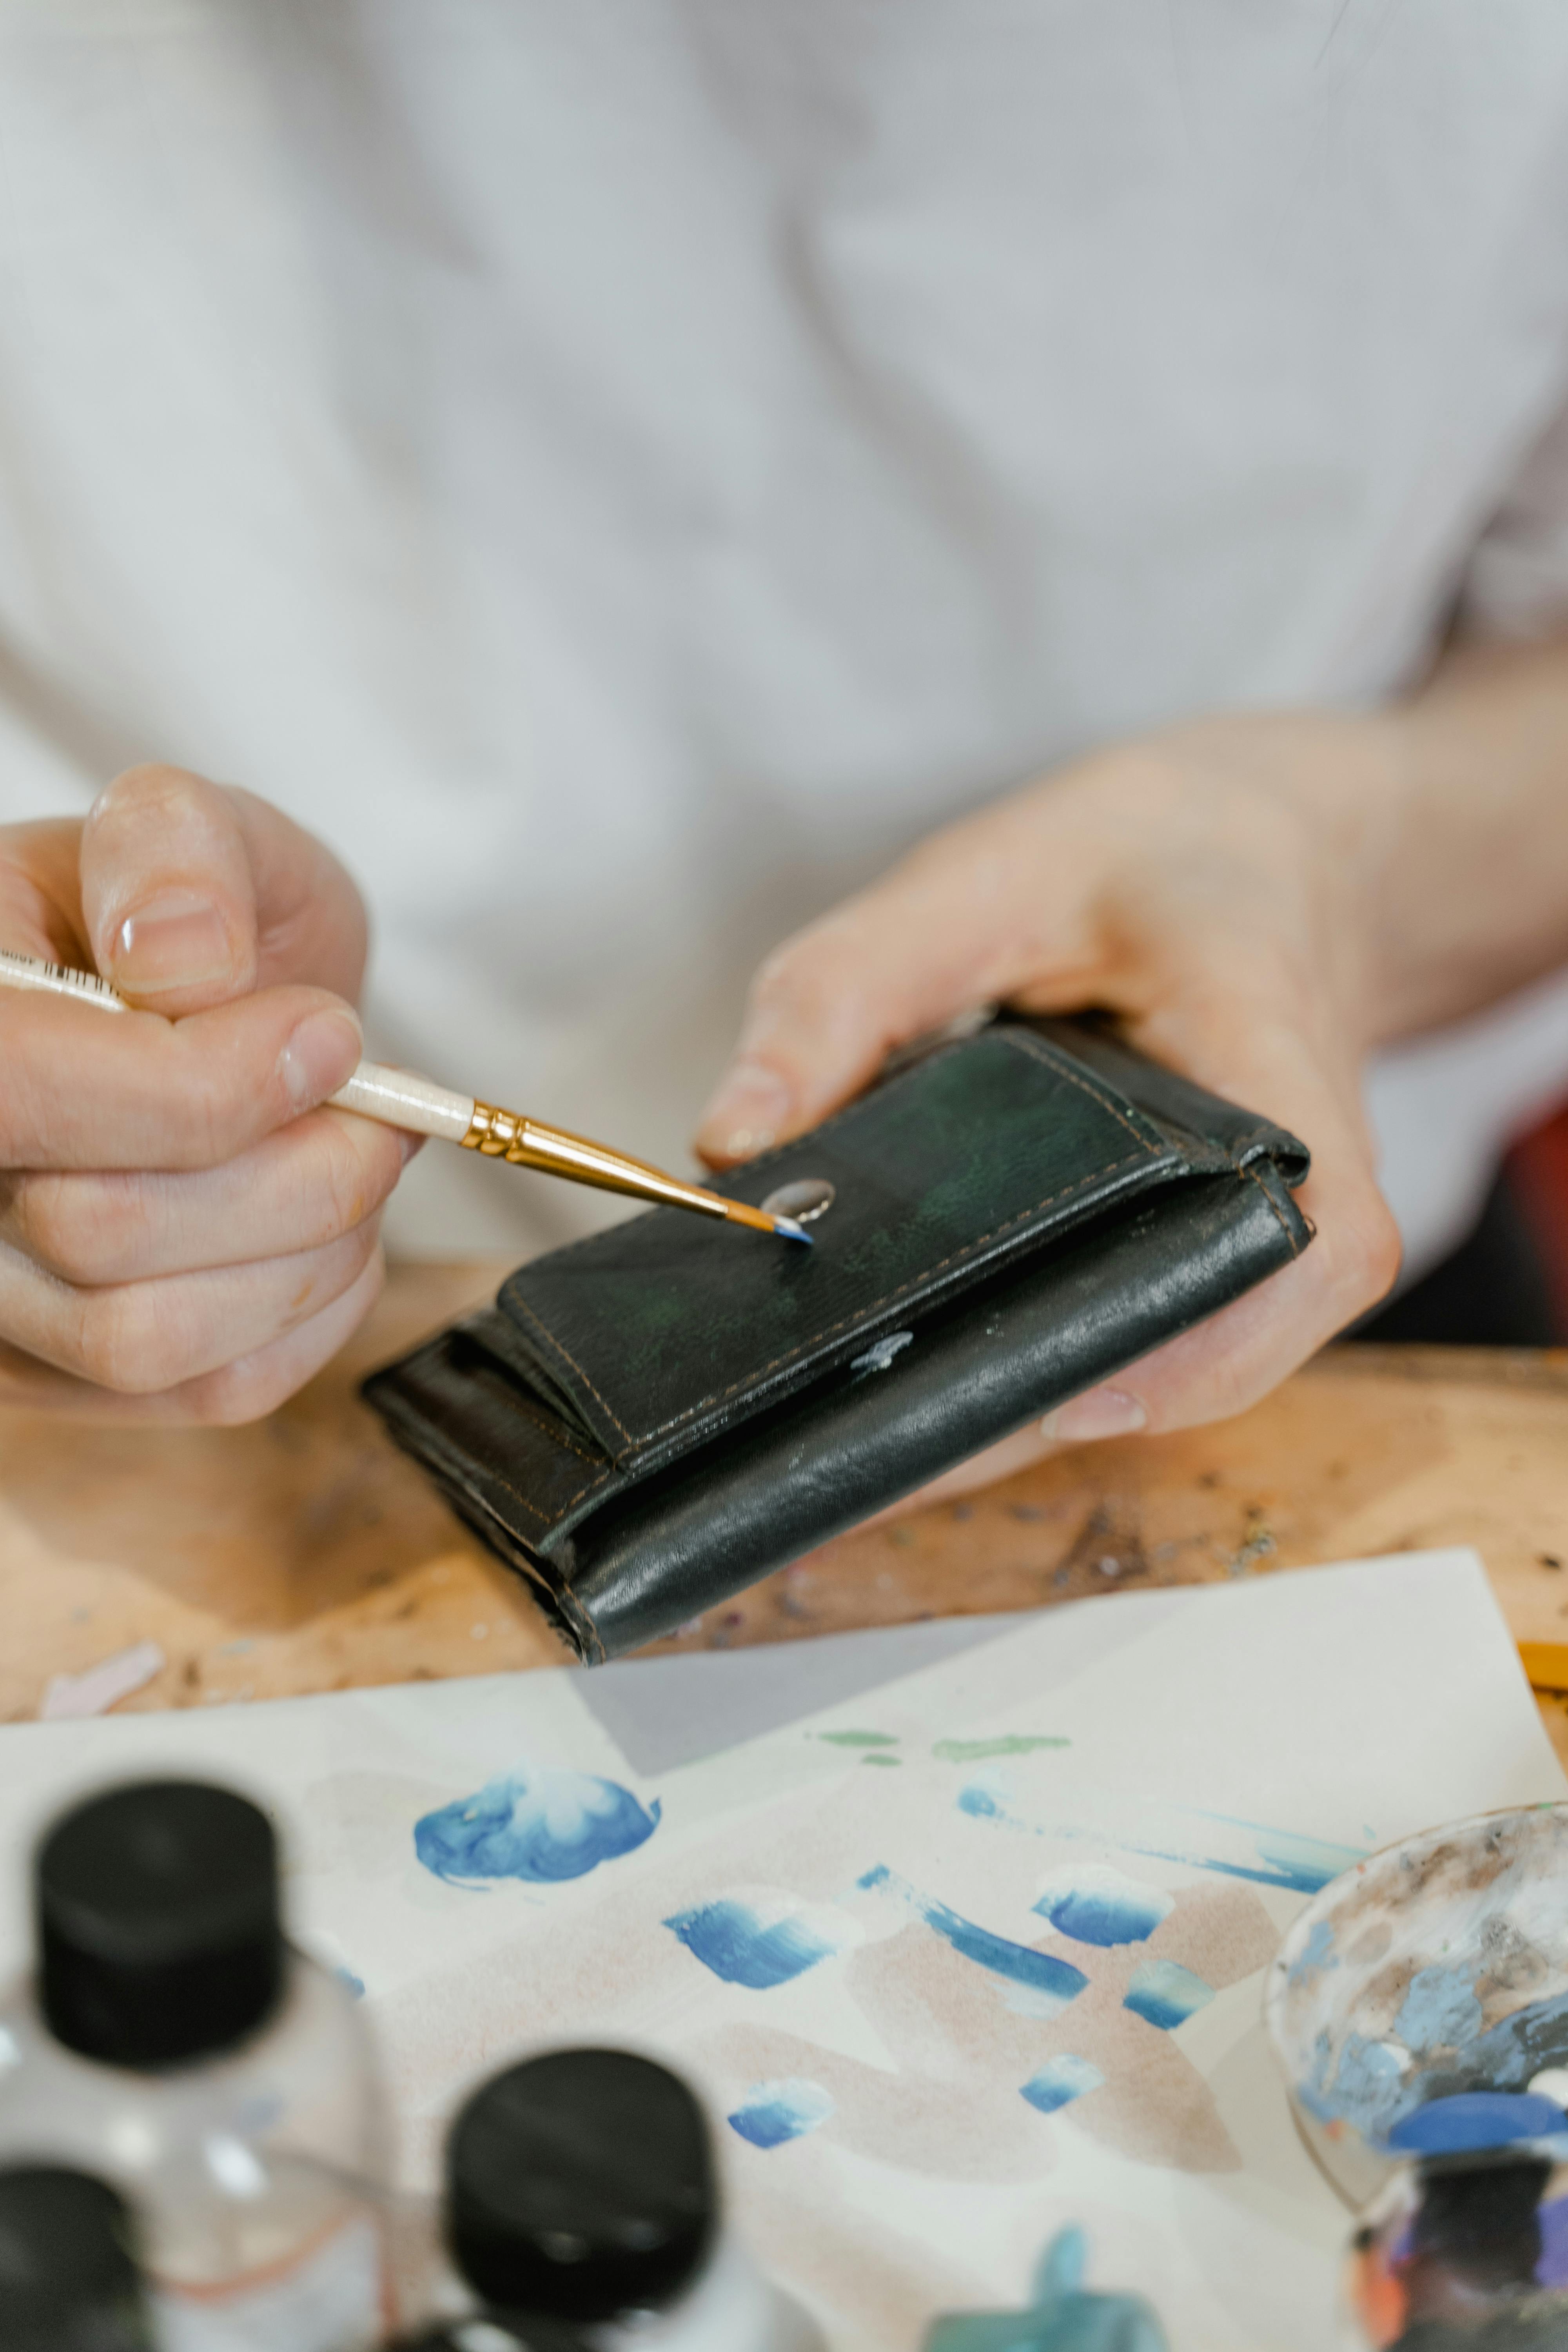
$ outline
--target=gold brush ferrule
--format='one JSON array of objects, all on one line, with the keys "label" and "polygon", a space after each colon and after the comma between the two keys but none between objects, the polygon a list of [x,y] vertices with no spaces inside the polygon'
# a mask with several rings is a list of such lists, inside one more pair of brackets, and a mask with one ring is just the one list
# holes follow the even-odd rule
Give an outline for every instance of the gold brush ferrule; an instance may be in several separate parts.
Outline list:
[{"label": "gold brush ferrule", "polygon": [[524,1121],[509,1110],[476,1100],[472,1119],[468,1132],[461,1139],[461,1148],[479,1150],[483,1156],[506,1157],[521,1146]]},{"label": "gold brush ferrule", "polygon": [[662,1171],[586,1139],[527,1119],[511,1111],[476,1100],[468,1131],[461,1139],[464,1148],[587,1185],[652,1202],[684,1207],[712,1217],[726,1218],[734,1213],[731,1204],[719,1196],[671,1176]]}]

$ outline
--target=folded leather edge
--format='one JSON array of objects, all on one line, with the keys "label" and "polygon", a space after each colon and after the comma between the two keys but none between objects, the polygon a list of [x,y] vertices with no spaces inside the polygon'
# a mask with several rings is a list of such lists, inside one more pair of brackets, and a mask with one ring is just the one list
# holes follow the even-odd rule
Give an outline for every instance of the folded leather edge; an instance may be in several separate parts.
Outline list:
[{"label": "folded leather edge", "polygon": [[586,1663],[597,1663],[655,1639],[862,1519],[1215,1312],[1296,1256],[1311,1234],[1279,1173],[1267,1162],[1239,1184],[1234,1175],[1196,1179],[1181,1188],[1185,1251],[1173,1261],[1160,1194],[1131,1218],[1071,1238],[1033,1267],[1015,1260],[994,1280],[919,1318],[918,1342],[859,1384],[843,1377],[775,1404],[674,1465],[624,1487],[566,1535],[525,1533],[505,1486],[463,1447],[446,1398],[440,1431],[419,1402],[444,1337],[365,1385],[396,1441],[426,1465],[480,1539],[529,1579],[546,1612]]}]

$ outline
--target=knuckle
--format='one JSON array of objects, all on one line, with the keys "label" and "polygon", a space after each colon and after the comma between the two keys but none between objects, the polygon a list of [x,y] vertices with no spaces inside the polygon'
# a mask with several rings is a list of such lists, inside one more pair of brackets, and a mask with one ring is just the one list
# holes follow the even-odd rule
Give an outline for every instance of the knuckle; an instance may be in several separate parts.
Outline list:
[{"label": "knuckle", "polygon": [[311,1181],[312,1201],[303,1221],[319,1243],[333,1242],[357,1230],[382,1205],[395,1185],[403,1160],[395,1136],[377,1128],[368,1136],[369,1150],[349,1131],[347,1119],[331,1113],[319,1116],[319,1131]]},{"label": "knuckle", "polygon": [[83,1294],[77,1302],[77,1355],[81,1374],[96,1386],[123,1395],[147,1395],[174,1385],[179,1375],[176,1359],[182,1343],[173,1318],[153,1294],[158,1286],[125,1285]]},{"label": "knuckle", "polygon": [[110,1177],[46,1173],[25,1178],[12,1198],[10,1220],[19,1245],[37,1263],[68,1284],[91,1286],[123,1276],[142,1220],[136,1213],[134,1180],[125,1183]]},{"label": "knuckle", "polygon": [[758,1009],[773,1011],[833,996],[852,955],[849,944],[841,935],[842,923],[828,919],[795,934],[771,951],[755,971],[751,989],[752,1004]]},{"label": "knuckle", "polygon": [[205,1054],[192,1058],[182,1075],[184,1081],[171,1105],[171,1137],[174,1151],[173,1164],[191,1168],[212,1168],[236,1156],[249,1144],[271,1101],[270,1085],[258,1081],[247,1058],[238,1055],[218,1057]]},{"label": "knuckle", "polygon": [[199,776],[167,762],[151,761],[135,764],[118,774],[97,798],[88,820],[89,826],[133,809],[139,814],[182,808],[211,789]]}]

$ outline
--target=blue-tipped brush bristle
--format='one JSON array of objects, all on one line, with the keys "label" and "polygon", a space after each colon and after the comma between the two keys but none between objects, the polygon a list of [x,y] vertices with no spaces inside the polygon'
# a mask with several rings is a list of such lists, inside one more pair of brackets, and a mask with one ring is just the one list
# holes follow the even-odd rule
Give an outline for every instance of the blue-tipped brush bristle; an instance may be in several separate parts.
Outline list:
[{"label": "blue-tipped brush bristle", "polygon": [[795,1220],[775,1213],[773,1217],[774,1231],[785,1238],[810,1246],[814,1245],[814,1236]]}]

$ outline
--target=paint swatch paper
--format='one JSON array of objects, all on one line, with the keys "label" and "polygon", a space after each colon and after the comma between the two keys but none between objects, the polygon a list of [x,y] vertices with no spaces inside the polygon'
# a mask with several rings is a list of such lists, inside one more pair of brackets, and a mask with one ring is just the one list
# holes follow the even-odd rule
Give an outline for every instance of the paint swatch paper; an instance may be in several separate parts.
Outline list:
[{"label": "paint swatch paper", "polygon": [[1566,1793],[1513,1650],[1474,1555],[1452,1551],[1064,1607],[984,1626],[906,1628],[722,1658],[658,1660],[214,1710],[0,1729],[0,1958],[21,1959],[24,1855],[38,1824],[80,1788],[149,1769],[209,1772],[265,1794],[292,1832],[291,1906],[300,1937],[365,1988],[394,2081],[410,2180],[432,2178],[441,2121],[476,2076],[528,2049],[569,2039],[632,2042],[680,2065],[707,2097],[739,2221],[758,2254],[821,2315],[836,2352],[910,2352],[939,2310],[1019,2307],[1046,2239],[1081,2224],[1098,2284],[1150,2296],[1177,2352],[1317,2352],[1332,2338],[1336,2272],[1349,2219],[1297,2139],[1258,2019],[1263,1969],[1308,1895],[1366,1852],[1439,1819]]}]

